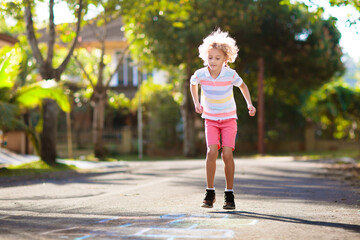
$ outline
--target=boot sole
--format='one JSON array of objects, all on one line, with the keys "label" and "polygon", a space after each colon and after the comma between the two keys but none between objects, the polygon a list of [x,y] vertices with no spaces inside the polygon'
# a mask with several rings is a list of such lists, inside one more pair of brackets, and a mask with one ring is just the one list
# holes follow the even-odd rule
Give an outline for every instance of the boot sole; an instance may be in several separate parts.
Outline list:
[{"label": "boot sole", "polygon": [[[213,208],[213,204],[210,205],[205,203],[202,203],[201,207],[206,208]],[[217,202],[216,201],[216,199],[214,199],[213,203]]]}]

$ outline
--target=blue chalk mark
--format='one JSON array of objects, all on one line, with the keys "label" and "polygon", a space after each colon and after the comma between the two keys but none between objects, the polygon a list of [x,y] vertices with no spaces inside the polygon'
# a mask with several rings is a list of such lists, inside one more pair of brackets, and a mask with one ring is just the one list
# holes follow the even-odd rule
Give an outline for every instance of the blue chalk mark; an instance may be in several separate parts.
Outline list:
[{"label": "blue chalk mark", "polygon": [[81,237],[73,239],[76,240],[81,240],[89,238],[95,236],[93,235],[88,235]]},{"label": "blue chalk mark", "polygon": [[174,215],[170,214],[167,214],[165,215],[160,216],[160,218],[169,219],[176,219],[181,218],[187,215],[183,214],[172,214]]},{"label": "blue chalk mark", "polygon": [[188,228],[187,229],[187,230],[191,230],[197,227],[198,225],[199,224],[194,224]]},{"label": "blue chalk mark", "polygon": [[97,221],[96,223],[102,223],[110,221],[117,219],[118,219],[118,217],[114,217],[116,218],[105,219]]},{"label": "blue chalk mark", "polygon": [[[180,229],[176,228],[147,228],[135,234],[134,236],[146,237],[155,238],[165,238],[169,240],[170,239],[184,238],[191,239],[220,239],[233,238],[235,233],[231,230],[223,229],[191,229],[191,232],[188,233],[190,234],[181,234],[177,235],[172,234],[172,232],[176,232]],[[151,233],[152,230],[161,230],[169,233]],[[197,235],[191,235],[191,233],[196,234],[199,234]]]},{"label": "blue chalk mark", "polygon": [[128,224],[124,224],[117,227],[121,227],[120,228],[131,226],[134,224],[131,223],[126,223]]},{"label": "blue chalk mark", "polygon": [[175,220],[168,223],[169,224],[174,224],[185,221],[185,219],[177,219],[179,220]]},{"label": "blue chalk mark", "polygon": [[210,215],[202,214],[195,214],[188,217],[189,218],[211,218],[211,216]]},{"label": "blue chalk mark", "polygon": [[135,236],[140,236],[144,233],[152,229],[150,228],[146,228],[142,230],[135,234]]}]

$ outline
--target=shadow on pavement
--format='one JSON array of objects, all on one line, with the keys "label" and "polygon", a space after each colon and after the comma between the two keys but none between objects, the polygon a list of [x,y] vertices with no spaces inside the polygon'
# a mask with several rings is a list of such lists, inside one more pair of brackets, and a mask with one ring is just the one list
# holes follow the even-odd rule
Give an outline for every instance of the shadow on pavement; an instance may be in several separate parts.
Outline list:
[{"label": "shadow on pavement", "polygon": [[233,212],[225,211],[220,211],[218,212],[210,212],[212,213],[223,214],[227,214],[233,217],[236,216],[240,218],[245,218],[243,217],[254,219],[258,219],[265,220],[282,222],[298,224],[314,225],[318,226],[327,227],[340,228],[356,232],[360,232],[360,225],[349,224],[339,223],[328,222],[318,221],[314,221],[298,218],[274,215],[263,214],[259,213],[242,211],[231,211]]},{"label": "shadow on pavement", "polygon": [[[343,204],[356,206],[360,197],[360,192],[352,186],[338,180],[329,178],[319,174],[324,170],[320,167],[314,168],[301,168],[300,162],[300,169],[288,168],[287,167],[259,166],[255,169],[245,168],[235,174],[234,183],[234,188],[236,196],[240,199],[291,199],[306,201],[315,201],[320,203]],[[201,192],[205,191],[206,180],[205,176],[202,180],[197,177],[187,178],[188,181],[180,181],[174,182],[174,186],[184,186],[189,184],[189,182]],[[217,196],[222,196],[225,185],[225,180],[224,173],[220,172],[215,179],[215,184]]]}]

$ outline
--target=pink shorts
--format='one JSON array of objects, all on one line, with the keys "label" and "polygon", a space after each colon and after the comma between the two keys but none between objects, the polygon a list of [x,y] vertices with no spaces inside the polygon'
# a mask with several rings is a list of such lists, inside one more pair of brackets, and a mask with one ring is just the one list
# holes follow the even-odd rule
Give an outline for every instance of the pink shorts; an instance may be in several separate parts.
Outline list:
[{"label": "pink shorts", "polygon": [[220,120],[215,120],[205,119],[205,130],[206,140],[207,146],[213,145],[217,145],[219,150],[220,148],[220,136],[221,134],[222,147],[226,146],[227,147],[232,147],[232,150],[236,149],[235,148],[235,142],[237,131],[237,121],[234,117],[230,119]]}]

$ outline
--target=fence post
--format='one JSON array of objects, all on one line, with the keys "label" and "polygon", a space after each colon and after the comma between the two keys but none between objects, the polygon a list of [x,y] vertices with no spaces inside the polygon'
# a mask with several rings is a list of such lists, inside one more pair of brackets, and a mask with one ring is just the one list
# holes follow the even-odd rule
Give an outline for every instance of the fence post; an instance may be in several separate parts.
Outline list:
[{"label": "fence post", "polygon": [[314,151],[315,149],[315,127],[313,122],[309,121],[308,120],[305,129],[305,138],[304,136],[305,142],[305,151]]}]

